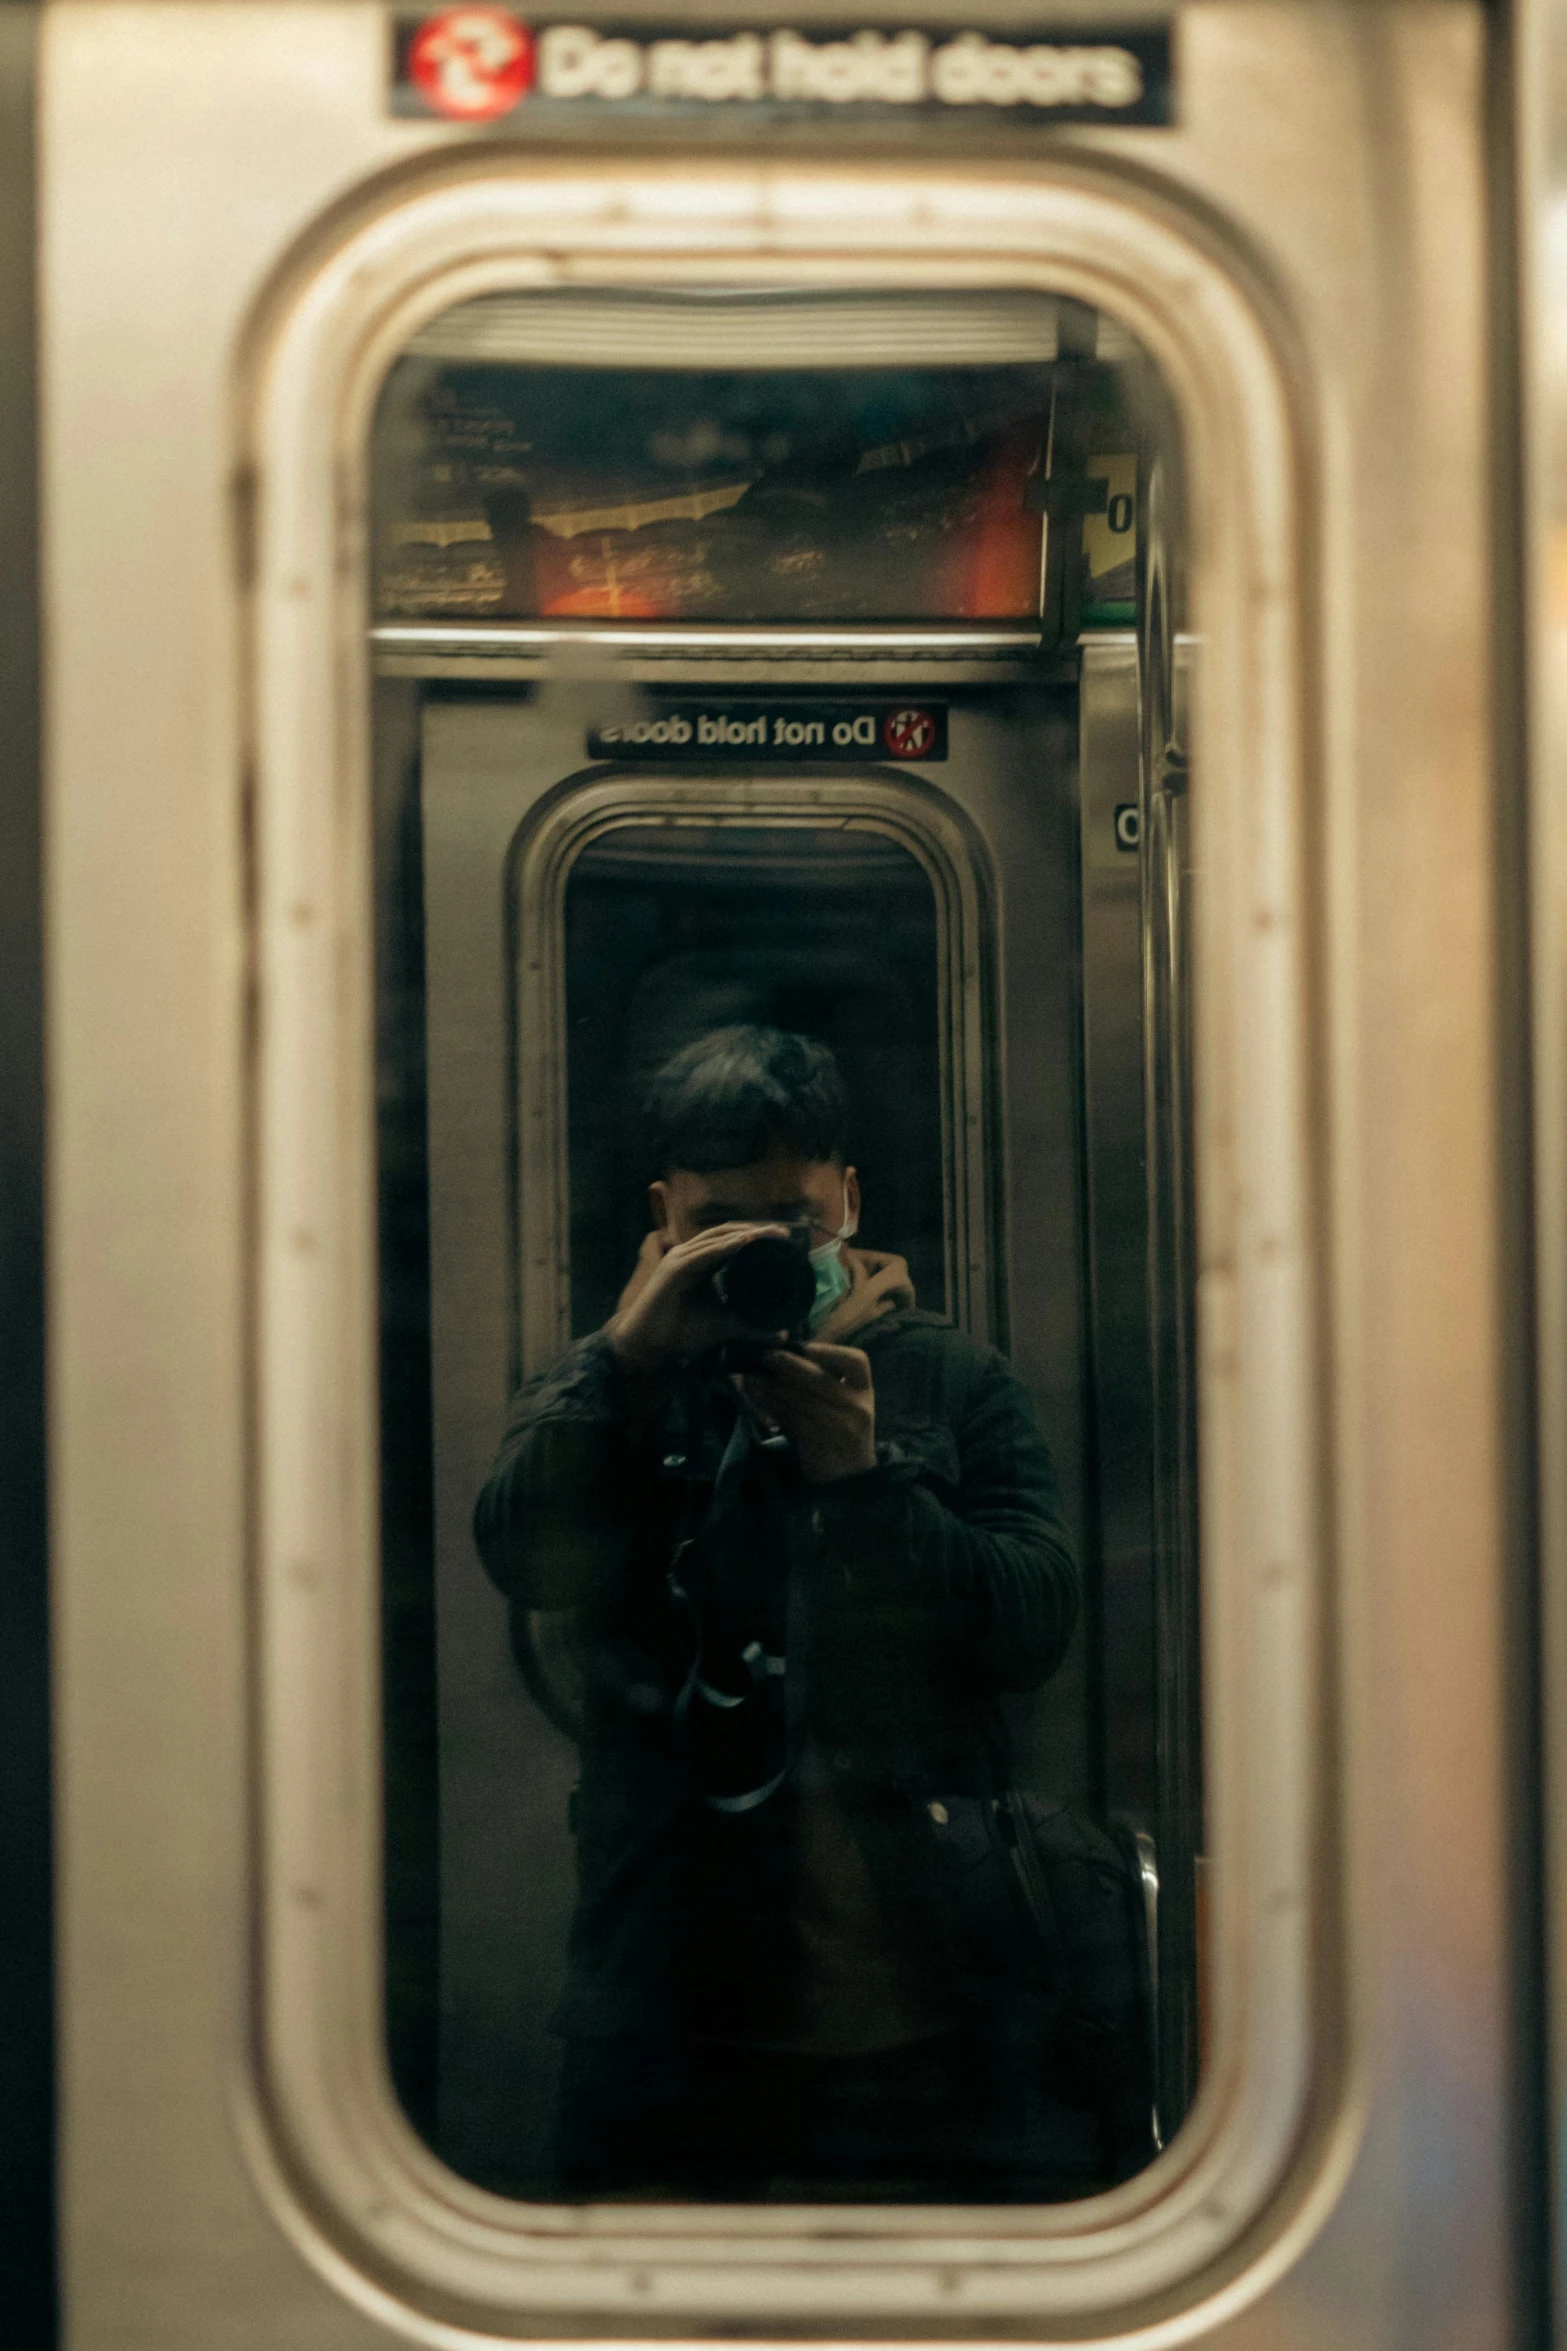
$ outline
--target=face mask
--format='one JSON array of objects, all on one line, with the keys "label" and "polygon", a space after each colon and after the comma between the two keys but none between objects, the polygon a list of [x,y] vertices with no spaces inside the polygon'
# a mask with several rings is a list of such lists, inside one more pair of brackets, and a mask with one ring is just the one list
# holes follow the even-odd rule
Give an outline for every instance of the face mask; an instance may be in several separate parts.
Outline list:
[{"label": "face mask", "polygon": [[842,1259],[842,1245],[857,1231],[857,1220],[848,1215],[832,1239],[808,1253],[815,1281],[815,1297],[808,1321],[813,1331],[821,1326],[852,1288],[852,1275]]}]

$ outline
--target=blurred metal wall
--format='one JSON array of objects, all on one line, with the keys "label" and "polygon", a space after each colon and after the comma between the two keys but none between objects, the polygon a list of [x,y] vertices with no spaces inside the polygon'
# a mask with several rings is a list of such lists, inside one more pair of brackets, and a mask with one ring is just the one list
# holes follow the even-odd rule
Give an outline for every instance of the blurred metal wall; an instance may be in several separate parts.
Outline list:
[{"label": "blurred metal wall", "polygon": [[[234,405],[241,336],[260,290],[298,238],[375,179],[451,148],[462,135],[385,117],[381,14],[359,0],[61,0],[44,12],[42,207],[50,843],[52,1377],[62,1793],[62,2196],[67,2336],[79,2351],[348,2351],[406,2338],[453,2347],[483,2339],[461,2316],[417,2309],[334,2252],[333,2222],[282,2184],[256,2097],[251,1713],[256,1671],[247,1546],[247,945],[241,641],[234,567]],[[1098,2338],[1276,2351],[1503,2351],[1529,2323],[1518,2214],[1537,2187],[1517,2159],[1520,1890],[1512,1833],[1513,1463],[1503,1366],[1516,1335],[1502,1269],[1500,932],[1518,908],[1499,878],[1494,630],[1498,551],[1488,183],[1489,19],[1465,0],[1197,0],[1181,21],[1186,114],[1172,134],[1081,133],[1053,150],[1067,176],[1108,168],[1192,220],[1260,297],[1295,373],[1310,620],[1312,993],[1301,1009],[1317,1071],[1325,1397],[1333,1447],[1332,1704],[1319,1734],[1338,1800],[1324,1812],[1322,1979],[1348,1985],[1299,2166],[1218,2268]],[[1553,1341],[1560,1171],[1547,1150],[1539,1166],[1546,1455],[1567,1405]],[[1558,1011],[1542,980],[1537,1085],[1551,1136]],[[1554,775],[1540,768],[1534,809],[1541,856],[1558,856]],[[1541,892],[1538,974],[1556,970],[1554,897]]]}]

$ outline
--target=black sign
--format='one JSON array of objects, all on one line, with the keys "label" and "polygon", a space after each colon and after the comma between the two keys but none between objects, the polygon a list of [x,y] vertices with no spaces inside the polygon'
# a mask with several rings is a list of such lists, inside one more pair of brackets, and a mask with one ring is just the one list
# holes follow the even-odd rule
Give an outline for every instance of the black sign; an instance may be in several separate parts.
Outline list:
[{"label": "black sign", "polygon": [[986,120],[1025,124],[1076,122],[1164,124],[1172,120],[1170,38],[1166,24],[1064,29],[855,26],[798,30],[771,24],[673,20],[662,24],[540,15],[484,2],[394,17],[392,111],[511,129],[583,126],[591,122],[713,118]]},{"label": "black sign", "polygon": [[682,763],[711,758],[765,764],[850,763],[885,760],[925,763],[944,761],[947,756],[947,705],[928,701],[826,702],[729,700],[666,703],[632,719],[589,731],[588,754],[595,758]]}]

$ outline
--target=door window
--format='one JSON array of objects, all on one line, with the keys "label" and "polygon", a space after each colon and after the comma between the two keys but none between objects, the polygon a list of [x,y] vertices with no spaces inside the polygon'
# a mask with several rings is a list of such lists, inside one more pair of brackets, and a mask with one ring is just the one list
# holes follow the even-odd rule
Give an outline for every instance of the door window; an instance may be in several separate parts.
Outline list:
[{"label": "door window", "polygon": [[[516,2197],[990,2204],[1068,2202],[1116,2185],[1151,2162],[1196,2093],[1202,1841],[1191,1288],[1184,740],[1142,691],[1180,666],[1179,446],[1156,378],[1134,345],[1077,304],[1012,297],[955,320],[930,303],[506,296],[438,319],[390,374],[374,443],[376,641],[398,651],[377,701],[378,972],[389,2041],[399,2094],[436,2151],[468,2178]],[[1156,575],[1164,667],[1137,647]],[[462,650],[481,621],[506,660],[479,672]],[[724,628],[774,627],[741,666]]]},{"label": "door window", "polygon": [[572,1334],[580,1337],[609,1321],[647,1231],[647,1167],[636,1112],[657,1069],[703,1036],[739,1024],[759,1024],[820,1039],[833,1053],[855,1113],[850,1150],[885,1237],[905,1257],[916,1292],[942,1313],[950,1307],[943,1187],[944,1134],[952,1117],[941,1088],[938,904],[931,880],[908,846],[866,829],[793,824],[673,825],[656,817],[601,833],[574,860],[565,892],[564,919]]}]

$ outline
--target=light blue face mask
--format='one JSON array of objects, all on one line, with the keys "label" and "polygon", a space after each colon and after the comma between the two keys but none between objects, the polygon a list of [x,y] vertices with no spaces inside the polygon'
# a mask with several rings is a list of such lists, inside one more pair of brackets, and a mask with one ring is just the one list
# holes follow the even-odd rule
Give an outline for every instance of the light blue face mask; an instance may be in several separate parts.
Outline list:
[{"label": "light blue face mask", "polygon": [[843,1260],[843,1245],[857,1231],[857,1220],[847,1215],[845,1220],[832,1239],[808,1253],[815,1281],[815,1297],[809,1317],[810,1328],[814,1332],[824,1323],[852,1287],[852,1275]]}]

